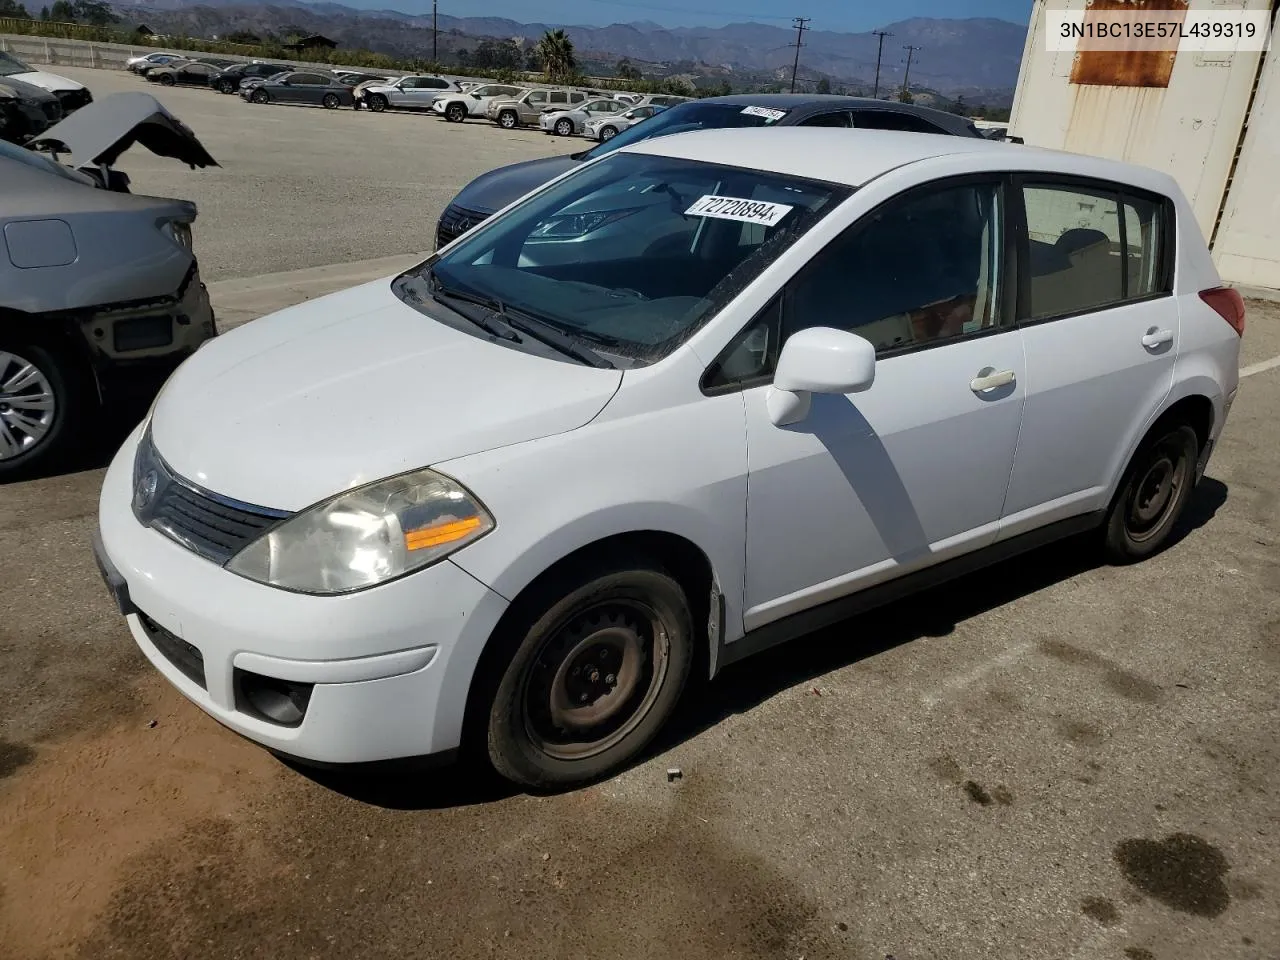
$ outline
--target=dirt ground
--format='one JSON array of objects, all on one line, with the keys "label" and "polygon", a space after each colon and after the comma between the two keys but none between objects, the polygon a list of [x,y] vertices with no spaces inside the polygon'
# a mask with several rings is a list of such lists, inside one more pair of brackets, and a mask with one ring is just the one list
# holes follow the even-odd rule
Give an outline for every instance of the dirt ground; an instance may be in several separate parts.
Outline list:
[{"label": "dirt ground", "polygon": [[[220,727],[164,684],[140,655],[102,586],[89,551],[104,460],[130,422],[124,414],[74,472],[0,487],[0,956],[7,960],[223,958],[715,958],[1265,960],[1280,958],[1280,700],[1280,367],[1255,367],[1280,354],[1280,308],[1251,302],[1241,396],[1175,546],[1140,566],[1106,568],[1080,543],[1047,549],[746,661],[690,695],[677,722],[641,764],[592,788],[546,797],[511,792],[476,770],[323,773],[292,768]],[[204,93],[165,91],[202,133]],[[233,250],[227,219],[208,208],[212,250]],[[395,116],[377,119],[390,151],[402,125],[436,121]],[[291,118],[289,134],[318,156],[324,141]],[[225,259],[225,277],[253,256]]]}]

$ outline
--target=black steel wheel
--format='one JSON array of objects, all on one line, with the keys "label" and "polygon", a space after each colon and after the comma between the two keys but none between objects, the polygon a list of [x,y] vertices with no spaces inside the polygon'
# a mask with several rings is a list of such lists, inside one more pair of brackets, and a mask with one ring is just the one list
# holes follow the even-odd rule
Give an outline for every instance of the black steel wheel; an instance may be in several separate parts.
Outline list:
[{"label": "black steel wheel", "polygon": [[606,572],[565,580],[543,592],[530,609],[541,609],[527,624],[493,694],[488,721],[488,753],[495,770],[512,781],[530,787],[567,786],[589,782],[623,767],[650,741],[672,713],[689,675],[694,631],[689,604],[680,585],[656,563],[621,563]]},{"label": "black steel wheel", "polygon": [[1180,422],[1167,422],[1157,425],[1135,453],[1110,508],[1105,526],[1106,552],[1114,563],[1131,563],[1152,555],[1166,544],[1187,504],[1195,484],[1200,443],[1196,432],[1190,425]]}]

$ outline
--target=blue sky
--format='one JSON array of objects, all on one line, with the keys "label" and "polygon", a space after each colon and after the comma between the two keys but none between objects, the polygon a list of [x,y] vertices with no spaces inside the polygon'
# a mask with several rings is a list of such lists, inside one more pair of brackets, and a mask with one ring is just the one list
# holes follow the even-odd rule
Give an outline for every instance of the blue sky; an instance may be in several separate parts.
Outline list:
[{"label": "blue sky", "polygon": [[[499,16],[521,21],[598,25],[647,19],[668,26],[718,25],[749,20],[787,25],[793,15],[812,17],[812,28],[860,32],[909,17],[994,17],[1026,24],[1032,0],[890,0],[881,3],[864,0],[802,0],[784,5],[772,0],[536,0],[440,0],[440,13],[458,16]],[[411,13],[430,13],[432,0],[337,0],[353,6],[368,8],[389,8]]]}]

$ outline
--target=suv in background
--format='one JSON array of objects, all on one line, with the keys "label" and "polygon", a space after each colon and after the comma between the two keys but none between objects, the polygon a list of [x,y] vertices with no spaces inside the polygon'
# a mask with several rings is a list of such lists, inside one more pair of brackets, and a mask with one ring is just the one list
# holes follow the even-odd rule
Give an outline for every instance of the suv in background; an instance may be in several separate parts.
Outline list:
[{"label": "suv in background", "polygon": [[587,125],[595,121],[617,117],[630,109],[629,103],[609,98],[591,99],[576,107],[561,109],[550,107],[543,110],[539,121],[541,129],[547,133],[553,133],[559,136],[567,136],[582,133]]},{"label": "suv in background", "polygon": [[485,117],[488,104],[495,100],[504,100],[518,98],[527,90],[523,87],[501,84],[486,84],[484,85],[472,85],[463,92],[455,94],[447,94],[438,98],[432,106],[432,110],[451,122],[462,122],[471,117]]},{"label": "suv in background", "polygon": [[537,124],[542,112],[548,109],[563,110],[570,109],[586,102],[589,96],[585,91],[541,88],[529,90],[516,99],[492,100],[486,109],[486,117],[505,129],[514,129],[521,126]]},{"label": "suv in background", "polygon": [[438,98],[448,93],[460,93],[457,82],[436,76],[405,76],[389,82],[363,84],[357,91],[357,107],[366,106],[373,112],[381,112],[389,108],[430,110]]}]

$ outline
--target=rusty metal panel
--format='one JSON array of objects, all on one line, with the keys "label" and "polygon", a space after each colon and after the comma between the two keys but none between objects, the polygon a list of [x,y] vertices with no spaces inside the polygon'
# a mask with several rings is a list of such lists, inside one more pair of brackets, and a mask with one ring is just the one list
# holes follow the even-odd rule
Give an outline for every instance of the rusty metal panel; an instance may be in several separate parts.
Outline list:
[{"label": "rusty metal panel", "polygon": [[[1086,48],[1077,53],[1070,79],[1073,84],[1131,87],[1168,87],[1172,75],[1176,56],[1174,51],[1158,49],[1135,49],[1122,51]],[[1095,14],[1105,11],[1109,12],[1120,11],[1129,13],[1168,12],[1168,20],[1183,22],[1189,5],[1188,0],[1090,0],[1085,17],[1086,24],[1097,19]]]},{"label": "rusty metal panel", "polygon": [[1280,54],[1273,50],[1263,64],[1253,105],[1235,171],[1226,199],[1213,253],[1223,280],[1247,286],[1280,289],[1280,163]]}]

